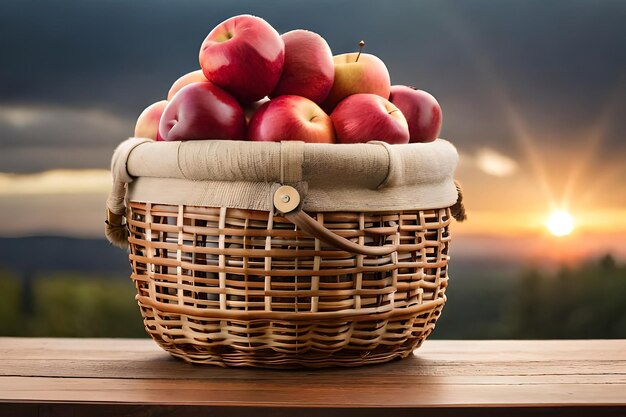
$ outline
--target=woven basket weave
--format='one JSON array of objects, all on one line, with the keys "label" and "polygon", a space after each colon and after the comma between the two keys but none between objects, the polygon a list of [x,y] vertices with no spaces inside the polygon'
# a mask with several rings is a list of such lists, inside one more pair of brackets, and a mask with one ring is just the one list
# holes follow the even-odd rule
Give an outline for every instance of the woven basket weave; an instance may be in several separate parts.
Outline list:
[{"label": "woven basket weave", "polygon": [[303,367],[355,366],[406,357],[431,334],[444,305],[448,276],[450,208],[372,212],[313,212],[295,211],[296,215],[283,214],[279,209],[261,210],[131,201],[125,202],[132,275],[137,291],[137,299],[147,332],[166,351],[189,362],[227,366],[252,366],[282,368]]}]

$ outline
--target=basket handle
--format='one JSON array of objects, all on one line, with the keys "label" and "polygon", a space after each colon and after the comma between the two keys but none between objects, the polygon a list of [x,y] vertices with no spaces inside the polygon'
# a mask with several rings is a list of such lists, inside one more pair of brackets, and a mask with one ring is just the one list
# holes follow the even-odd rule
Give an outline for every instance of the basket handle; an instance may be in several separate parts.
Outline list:
[{"label": "basket handle", "polygon": [[396,251],[398,246],[394,244],[382,246],[367,246],[355,243],[334,233],[315,220],[301,209],[300,202],[300,196],[296,189],[290,186],[283,185],[276,190],[274,194],[274,205],[286,218],[300,229],[308,233],[314,237],[327,244],[346,251],[352,253],[371,256],[382,256],[387,255]]}]

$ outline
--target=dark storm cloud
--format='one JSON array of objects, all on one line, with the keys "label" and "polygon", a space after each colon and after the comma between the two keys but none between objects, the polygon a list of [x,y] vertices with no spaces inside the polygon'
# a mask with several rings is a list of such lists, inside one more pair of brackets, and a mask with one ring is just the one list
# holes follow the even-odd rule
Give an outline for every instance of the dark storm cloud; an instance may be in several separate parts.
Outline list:
[{"label": "dark storm cloud", "polygon": [[[163,98],[171,83],[180,75],[196,68],[199,45],[213,26],[231,15],[250,13],[264,17],[281,32],[301,27],[316,31],[326,38],[335,54],[351,51],[362,37],[367,41],[367,51],[380,56],[388,66],[394,83],[410,84],[434,93],[444,108],[444,136],[452,139],[461,148],[470,150],[489,145],[516,157],[519,152],[500,100],[504,99],[517,110],[532,134],[547,138],[556,149],[591,127],[605,110],[606,103],[612,101],[602,152],[609,153],[614,147],[624,150],[623,134],[626,130],[620,115],[626,113],[626,31],[622,30],[626,15],[626,4],[618,1],[471,1],[315,1],[175,1],[58,1],[50,2],[4,2],[0,4],[0,46],[4,57],[0,70],[0,106],[19,106],[33,108],[96,109],[120,120],[111,124],[127,126],[128,132],[101,124],[81,121],[66,112],[59,111],[51,129],[15,126],[0,117],[0,143],[4,148],[0,171],[13,170],[18,162],[9,153],[24,155],[27,149],[65,144],[88,151],[96,140],[107,147],[132,133],[132,121],[146,105]],[[60,157],[20,165],[20,172],[63,164]],[[106,157],[85,159],[106,168]],[[82,128],[90,140],[81,144]]]},{"label": "dark storm cloud", "polygon": [[20,173],[46,170],[52,168],[68,168],[72,169],[100,167],[108,166],[112,150],[123,139],[130,136],[135,121],[101,111],[68,107],[28,106],[0,106],[0,141],[2,148],[0,155],[0,172],[11,172]]}]

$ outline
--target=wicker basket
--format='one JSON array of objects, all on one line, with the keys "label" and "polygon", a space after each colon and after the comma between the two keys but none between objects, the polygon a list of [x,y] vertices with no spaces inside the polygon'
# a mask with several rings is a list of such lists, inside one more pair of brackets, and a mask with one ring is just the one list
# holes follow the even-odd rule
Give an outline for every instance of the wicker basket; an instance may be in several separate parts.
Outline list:
[{"label": "wicker basket", "polygon": [[[355,366],[406,357],[431,334],[444,305],[448,274],[451,208],[379,211],[304,212],[297,188],[284,185],[274,190],[273,207],[265,210],[135,201],[128,197],[126,214],[132,278],[137,288],[137,299],[147,332],[166,351],[189,362],[227,366],[251,366],[280,368],[301,367]],[[111,224],[121,220],[109,214]]]}]

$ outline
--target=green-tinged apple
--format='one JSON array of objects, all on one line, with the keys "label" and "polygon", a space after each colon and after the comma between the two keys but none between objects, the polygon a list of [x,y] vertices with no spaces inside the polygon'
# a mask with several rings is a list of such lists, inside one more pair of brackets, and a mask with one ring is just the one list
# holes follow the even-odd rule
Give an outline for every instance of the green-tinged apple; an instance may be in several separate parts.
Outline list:
[{"label": "green-tinged apple", "polygon": [[201,45],[199,56],[200,65],[206,78],[230,93],[243,104],[251,103],[269,95],[277,85],[284,65],[285,53],[284,43],[277,31],[268,23],[259,17],[248,15],[240,15],[228,19],[221,23],[212,30]]},{"label": "green-tinged apple", "polygon": [[434,141],[438,137],[441,130],[442,122],[442,111],[440,106],[436,99],[430,94],[422,90],[418,90],[412,87],[400,85],[395,85],[391,87],[390,101],[399,108],[407,120],[410,136],[410,142],[429,142]]},{"label": "green-tinged apple", "polygon": [[140,115],[137,120],[134,133],[135,137],[144,138],[148,138],[159,141],[158,132],[159,123],[164,110],[169,102],[166,99],[152,104],[145,109]]},{"label": "green-tinged apple", "polygon": [[[333,85],[329,94],[322,106],[326,111],[330,112],[342,100],[351,95],[363,93],[377,94],[387,100],[390,92],[390,77],[387,68],[382,60],[375,56],[370,54],[365,54],[360,52],[354,53],[350,53],[339,55],[333,57],[335,73]],[[364,47],[364,42],[361,40],[360,47]]]},{"label": "green-tinged apple", "polygon": [[305,97],[320,105],[327,97],[333,84],[335,72],[332,52],[327,42],[317,33],[301,29],[297,29],[281,35],[285,45],[285,61],[281,77],[272,94],[273,97],[284,95],[296,95]]},{"label": "green-tinged apple", "polygon": [[401,111],[389,101],[375,94],[356,94],[348,97],[340,102],[330,116],[334,126],[338,143],[359,143],[374,140],[384,141],[391,144],[401,144],[409,142],[409,131],[407,122]]},{"label": "green-tinged apple", "polygon": [[169,91],[167,96],[167,100],[171,100],[176,93],[185,86],[192,83],[197,82],[203,82],[208,81],[201,70],[197,70],[188,73],[184,75],[177,79],[171,87]]},{"label": "green-tinged apple", "polygon": [[209,81],[189,84],[181,89],[168,104],[163,113],[159,126],[159,133],[163,141],[178,141],[198,139],[228,139],[241,140],[245,139],[245,133],[246,125],[243,110],[239,103],[231,95]]},{"label": "green-tinged apple", "polygon": [[277,97],[262,105],[254,114],[248,126],[248,139],[254,141],[268,141],[275,142],[293,140],[315,143],[335,143],[335,136],[332,121],[328,115],[314,102],[304,97],[292,95],[286,95]]}]

